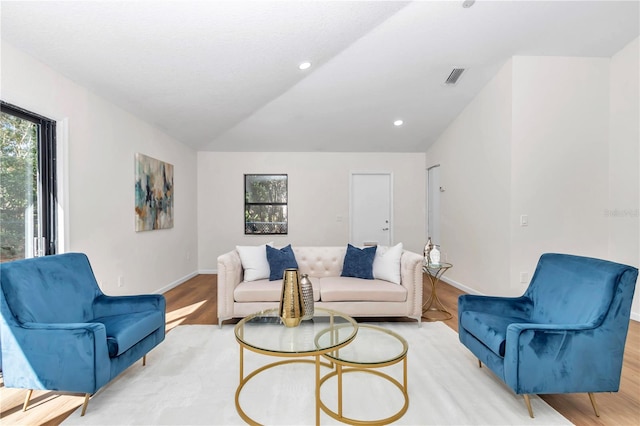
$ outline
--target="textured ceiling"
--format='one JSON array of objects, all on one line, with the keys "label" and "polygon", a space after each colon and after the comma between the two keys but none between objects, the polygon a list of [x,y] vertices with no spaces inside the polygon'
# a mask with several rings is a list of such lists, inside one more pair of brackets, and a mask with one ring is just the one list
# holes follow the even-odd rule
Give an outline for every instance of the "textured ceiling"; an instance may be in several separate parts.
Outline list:
[{"label": "textured ceiling", "polygon": [[[462,1],[385,2],[381,1],[153,1],[1,1],[1,39],[37,58],[64,75],[149,122],[196,150],[237,151],[417,152],[424,151],[512,55],[552,55],[610,57],[640,34],[639,1],[477,1],[471,9],[462,8]],[[468,67],[456,87],[442,84],[453,67]],[[307,59],[314,65],[304,72],[297,65]],[[406,125],[396,128],[391,122],[401,117]]]}]

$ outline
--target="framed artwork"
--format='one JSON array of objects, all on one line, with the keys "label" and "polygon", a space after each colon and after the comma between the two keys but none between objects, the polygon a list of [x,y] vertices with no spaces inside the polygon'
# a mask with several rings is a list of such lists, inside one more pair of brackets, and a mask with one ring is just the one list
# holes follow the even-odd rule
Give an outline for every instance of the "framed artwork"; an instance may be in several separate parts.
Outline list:
[{"label": "framed artwork", "polygon": [[244,230],[247,235],[257,234],[261,235],[270,234],[288,234],[288,174],[244,174],[244,195],[245,199],[244,218]]},{"label": "framed artwork", "polygon": [[136,152],[135,157],[135,232],[172,228],[174,221],[174,190],[173,177],[174,169],[173,165]]}]

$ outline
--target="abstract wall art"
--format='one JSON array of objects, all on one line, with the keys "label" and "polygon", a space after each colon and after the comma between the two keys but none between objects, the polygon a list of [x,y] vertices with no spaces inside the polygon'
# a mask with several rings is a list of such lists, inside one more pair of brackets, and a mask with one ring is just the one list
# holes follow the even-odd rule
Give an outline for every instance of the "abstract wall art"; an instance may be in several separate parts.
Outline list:
[{"label": "abstract wall art", "polygon": [[135,157],[135,232],[162,229],[173,228],[174,216],[174,202],[173,165],[147,156],[136,152]]}]

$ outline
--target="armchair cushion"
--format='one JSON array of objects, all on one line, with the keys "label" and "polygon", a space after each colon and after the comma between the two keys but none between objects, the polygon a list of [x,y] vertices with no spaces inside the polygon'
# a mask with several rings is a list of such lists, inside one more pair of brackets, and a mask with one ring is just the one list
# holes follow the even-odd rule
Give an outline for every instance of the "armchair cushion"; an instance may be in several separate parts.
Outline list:
[{"label": "armchair cushion", "polygon": [[460,324],[468,332],[490,349],[494,353],[500,357],[504,357],[507,331],[508,326],[513,323],[527,323],[528,319],[512,316],[504,316],[499,314],[471,311],[464,311],[460,317]]},{"label": "armchair cushion", "polygon": [[162,314],[158,311],[147,311],[121,315],[117,315],[95,319],[94,322],[100,323],[104,324],[106,331],[108,351],[110,357],[115,357],[120,355],[160,327],[164,327],[164,319]]}]

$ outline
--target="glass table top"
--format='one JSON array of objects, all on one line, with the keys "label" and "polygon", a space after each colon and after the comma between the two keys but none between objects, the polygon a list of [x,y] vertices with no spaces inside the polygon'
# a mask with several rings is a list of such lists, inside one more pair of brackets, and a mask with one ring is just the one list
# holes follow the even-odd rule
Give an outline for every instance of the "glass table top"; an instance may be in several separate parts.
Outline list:
[{"label": "glass table top", "polygon": [[423,264],[423,271],[432,270],[444,269],[448,269],[454,266],[450,263],[444,262],[440,262],[442,263],[435,264],[431,263],[425,264]]},{"label": "glass table top", "polygon": [[[377,326],[366,324],[359,324],[358,331],[356,338],[346,346],[339,349],[328,352],[325,356],[344,363],[355,365],[369,366],[370,367],[381,364],[388,364],[405,357],[408,350],[408,344],[404,338],[393,331]],[[326,332],[321,332],[315,340],[321,344],[324,344],[325,340],[330,339],[330,333]]]},{"label": "glass table top", "polygon": [[[354,319],[345,314],[316,307],[313,319],[302,321],[298,327],[285,327],[280,319],[277,309],[271,309],[252,314],[242,319],[235,327],[235,336],[238,341],[248,347],[261,351],[284,355],[289,354],[293,356],[325,352],[333,348],[338,347],[353,340],[358,330],[358,325]],[[315,337],[319,335],[324,337],[318,341]]]}]

